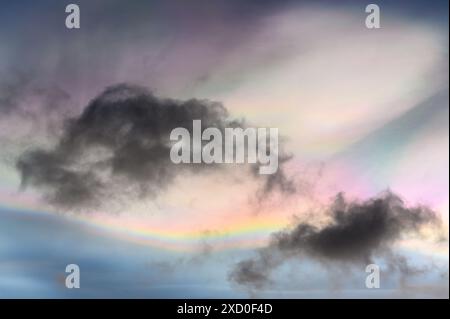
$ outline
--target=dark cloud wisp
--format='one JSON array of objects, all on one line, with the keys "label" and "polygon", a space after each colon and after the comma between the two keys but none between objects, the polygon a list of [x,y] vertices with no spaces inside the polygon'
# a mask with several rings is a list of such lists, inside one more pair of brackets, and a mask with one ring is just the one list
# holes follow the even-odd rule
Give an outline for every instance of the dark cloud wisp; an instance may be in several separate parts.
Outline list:
[{"label": "dark cloud wisp", "polygon": [[[193,119],[201,120],[203,127],[216,127],[223,131],[225,127],[245,127],[245,121],[231,119],[222,104],[205,100],[192,99],[184,101],[158,98],[145,88],[124,84],[110,87],[90,102],[79,117],[68,120],[56,146],[52,149],[38,149],[30,150],[20,156],[17,162],[17,167],[22,177],[22,187],[32,186],[42,190],[47,199],[58,206],[69,208],[87,208],[99,206],[105,199],[131,195],[144,196],[155,196],[170,184],[179,173],[190,171],[198,172],[219,168],[219,164],[173,164],[169,157],[171,145],[169,138],[171,130],[177,127],[184,127],[191,131]],[[278,172],[269,177],[251,174],[263,181],[262,190],[268,192],[277,187],[282,191],[291,191],[290,182],[280,167]],[[281,162],[288,158],[280,153]]]},{"label": "dark cloud wisp", "polygon": [[[241,261],[235,265],[230,274],[230,281],[252,288],[261,288],[270,282],[271,272],[286,261],[295,258],[309,257],[326,265],[366,265],[371,263],[374,257],[386,258],[391,266],[398,260],[392,252],[392,245],[407,234],[418,235],[422,227],[428,224],[437,227],[440,223],[438,218],[434,212],[423,206],[408,208],[398,196],[388,191],[380,196],[363,202],[348,202],[341,193],[337,196],[333,204],[329,209],[330,221],[325,225],[319,226],[306,222],[299,223],[292,229],[279,232],[274,234],[268,246],[258,251],[256,257]],[[404,264],[397,268],[402,271]]]}]

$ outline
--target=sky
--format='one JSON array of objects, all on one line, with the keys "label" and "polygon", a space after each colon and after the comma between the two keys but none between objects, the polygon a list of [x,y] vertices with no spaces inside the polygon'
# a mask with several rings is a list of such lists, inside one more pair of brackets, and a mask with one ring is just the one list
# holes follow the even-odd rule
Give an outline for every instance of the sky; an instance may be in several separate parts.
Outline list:
[{"label": "sky", "polygon": [[[365,1],[190,1],[74,1],[81,9],[81,29],[66,29],[65,1],[4,1],[0,0],[0,298],[449,298],[448,274],[449,184],[448,1],[377,1],[381,14],[381,29],[366,28]],[[278,127],[280,138],[280,167],[275,175],[258,175],[250,164],[176,165],[169,160],[169,133],[176,126],[189,127],[195,118],[212,127]],[[78,264],[82,278],[78,290],[65,287],[65,265]],[[380,289],[366,289],[366,265],[375,263],[381,267]]]}]

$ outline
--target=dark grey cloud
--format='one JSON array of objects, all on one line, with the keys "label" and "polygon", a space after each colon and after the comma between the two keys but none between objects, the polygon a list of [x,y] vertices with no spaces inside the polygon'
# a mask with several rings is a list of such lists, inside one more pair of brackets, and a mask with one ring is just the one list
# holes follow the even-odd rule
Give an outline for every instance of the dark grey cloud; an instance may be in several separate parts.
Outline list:
[{"label": "dark grey cloud", "polygon": [[[51,149],[35,149],[29,150],[20,156],[17,162],[17,167],[21,174],[23,187],[32,186],[43,191],[46,198],[55,205],[72,209],[96,207],[109,198],[117,199],[126,196],[155,196],[173,182],[175,177],[182,173],[189,172],[200,173],[223,168],[220,164],[173,164],[170,159],[171,144],[169,139],[171,130],[177,127],[184,127],[191,131],[193,119],[202,120],[202,127],[216,127],[223,131],[225,127],[246,127],[245,121],[232,119],[222,104],[206,100],[193,99],[184,101],[158,98],[145,88],[126,84],[109,87],[89,103],[80,116],[67,121],[55,147]],[[278,189],[284,192],[293,191],[293,187],[280,166],[278,172],[268,177],[259,175],[253,170],[249,170],[249,175],[262,180],[262,192],[266,193]],[[287,155],[281,154],[282,162],[287,159]]]},{"label": "dark grey cloud", "polygon": [[392,248],[394,243],[406,235],[418,235],[421,228],[428,224],[439,228],[440,221],[435,213],[425,206],[407,207],[401,199],[393,193],[388,191],[378,197],[361,202],[347,201],[342,194],[338,194],[328,211],[330,219],[327,224],[320,226],[307,222],[300,222],[292,229],[274,233],[268,246],[258,251],[256,257],[244,260],[237,263],[230,273],[230,280],[236,283],[253,288],[260,288],[270,283],[272,271],[286,261],[295,258],[310,258],[327,265],[349,266],[354,265],[366,265],[372,263],[375,257],[385,258],[389,267],[404,273],[412,273],[413,268],[407,266],[406,259],[393,253]]}]

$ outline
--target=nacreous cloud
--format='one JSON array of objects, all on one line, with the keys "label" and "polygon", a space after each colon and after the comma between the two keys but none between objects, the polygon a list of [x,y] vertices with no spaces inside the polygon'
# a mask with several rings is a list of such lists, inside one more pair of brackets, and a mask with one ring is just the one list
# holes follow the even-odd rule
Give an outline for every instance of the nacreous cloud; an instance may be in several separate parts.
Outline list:
[{"label": "nacreous cloud", "polygon": [[[68,121],[56,146],[51,150],[37,149],[31,150],[21,155],[16,163],[22,177],[22,188],[30,185],[42,190],[45,196],[52,204],[70,209],[99,207],[105,199],[125,196],[154,196],[169,185],[179,173],[190,171],[200,172],[206,169],[218,169],[223,166],[216,164],[173,164],[169,156],[171,145],[169,138],[171,130],[177,127],[183,127],[191,130],[193,120],[201,120],[203,127],[215,127],[222,131],[227,127],[245,127],[245,121],[230,119],[227,111],[220,103],[194,99],[184,101],[157,98],[145,88],[124,84],[108,87],[104,92],[91,101],[79,117]],[[292,185],[280,168],[274,175],[257,177],[263,180],[262,191],[271,191],[276,188],[282,191],[293,191]],[[287,156],[280,154],[280,163],[286,161]],[[249,171],[254,178],[258,176],[253,168]]]},{"label": "nacreous cloud", "polygon": [[[366,265],[372,263],[374,257],[381,257],[386,258],[391,266],[404,261],[404,259],[395,257],[391,252],[392,245],[406,234],[417,235],[423,226],[430,225],[439,228],[440,221],[435,213],[426,207],[421,206],[408,208],[398,196],[390,192],[386,192],[381,197],[370,199],[362,203],[346,201],[342,194],[338,194],[333,204],[328,210],[331,218],[328,224],[319,227],[309,223],[299,223],[291,230],[282,231],[274,234],[268,246],[259,250],[256,257],[239,262],[230,273],[231,281],[253,288],[260,288],[269,283],[272,271],[286,261],[295,258],[308,257],[321,262],[326,265],[347,265],[355,264]],[[405,264],[398,264],[397,270],[405,271]]]}]

